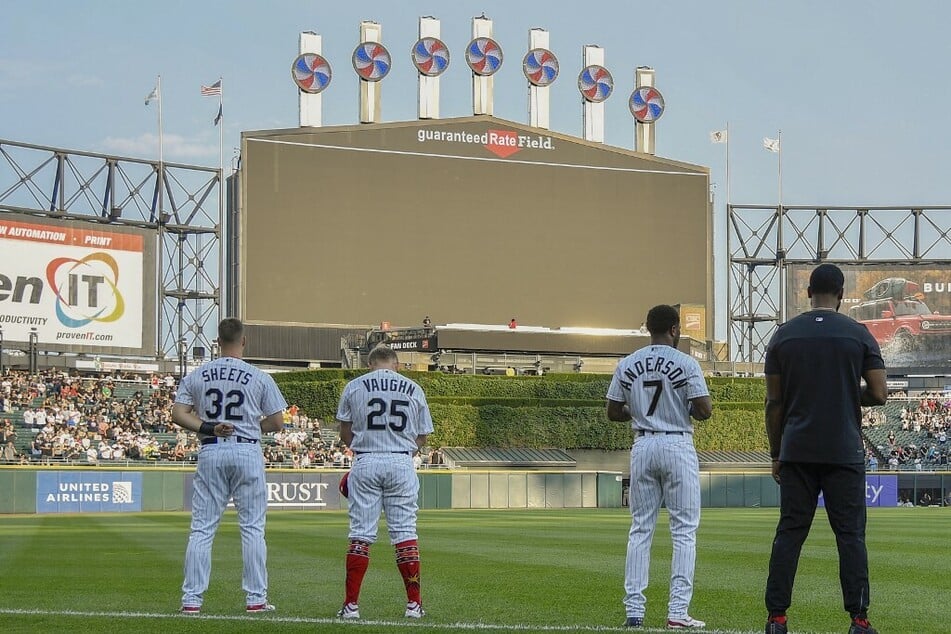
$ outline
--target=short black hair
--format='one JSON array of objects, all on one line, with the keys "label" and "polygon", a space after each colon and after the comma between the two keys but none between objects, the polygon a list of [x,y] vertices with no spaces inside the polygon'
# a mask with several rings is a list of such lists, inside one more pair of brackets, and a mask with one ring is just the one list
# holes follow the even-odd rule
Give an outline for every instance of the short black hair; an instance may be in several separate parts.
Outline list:
[{"label": "short black hair", "polygon": [[238,318],[225,318],[219,323],[218,330],[218,338],[219,344],[224,345],[239,343],[243,335],[243,324]]},{"label": "short black hair", "polygon": [[378,361],[383,362],[398,361],[398,355],[392,348],[384,344],[379,344],[371,350],[367,361],[372,364]]},{"label": "short black hair", "polygon": [[813,294],[818,294],[837,295],[844,287],[844,275],[840,268],[834,264],[824,263],[815,268],[810,275],[809,288]]},{"label": "short black hair", "polygon": [[649,332],[653,335],[661,335],[667,333],[676,325],[680,324],[680,317],[678,312],[673,306],[667,305],[657,305],[648,311],[646,322],[646,326]]}]

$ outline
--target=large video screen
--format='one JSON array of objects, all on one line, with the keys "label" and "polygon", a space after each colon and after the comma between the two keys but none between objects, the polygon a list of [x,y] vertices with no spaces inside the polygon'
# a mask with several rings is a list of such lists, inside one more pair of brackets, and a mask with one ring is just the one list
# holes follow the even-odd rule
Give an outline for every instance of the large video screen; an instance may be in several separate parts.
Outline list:
[{"label": "large video screen", "polygon": [[[918,265],[894,266],[865,264],[861,265],[840,265],[845,275],[845,291],[840,311],[865,324],[881,346],[886,365],[890,368],[951,368],[951,267],[925,266]],[[809,309],[809,302],[806,292],[813,265],[790,265],[787,269],[787,319]]]},{"label": "large video screen", "polygon": [[26,344],[34,330],[39,348],[55,351],[153,355],[156,347],[155,326],[156,285],[154,235],[140,229],[67,220],[42,219],[24,215],[3,213],[0,217],[0,324],[6,344]]},{"label": "large video screen", "polygon": [[507,324],[513,317],[524,326],[638,328],[650,307],[660,303],[709,306],[712,276],[707,169],[483,118],[463,120],[244,134],[241,263],[242,317],[256,323],[419,326],[427,315],[435,325],[454,323]]}]

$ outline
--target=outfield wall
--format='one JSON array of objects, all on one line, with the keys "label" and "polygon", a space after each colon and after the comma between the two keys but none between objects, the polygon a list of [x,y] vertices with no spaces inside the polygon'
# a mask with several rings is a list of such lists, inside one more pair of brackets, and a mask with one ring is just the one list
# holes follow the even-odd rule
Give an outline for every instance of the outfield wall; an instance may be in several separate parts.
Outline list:
[{"label": "outfield wall", "polygon": [[[0,514],[188,511],[191,507],[193,469],[76,469],[23,467],[0,467]],[[626,481],[619,472],[539,471],[469,471],[420,471],[419,505],[421,509],[618,508],[627,505]],[[269,508],[284,510],[340,510],[346,508],[346,500],[339,495],[338,487],[343,470],[268,470],[267,475]],[[770,476],[762,473],[735,473],[703,472],[701,476],[701,501],[704,508],[733,507],[739,508],[778,507],[780,490]],[[895,506],[899,495],[904,494],[917,501],[926,489],[937,502],[951,493],[951,473],[916,472],[895,474],[881,472],[867,474],[866,498],[868,506]]]},{"label": "outfield wall", "polygon": [[[194,469],[76,469],[23,467],[0,467],[0,514],[27,513],[157,512],[190,510]],[[423,509],[518,508],[593,508],[620,507],[622,500],[622,475],[615,472],[441,471],[419,472],[420,485],[419,504]],[[269,508],[288,510],[338,510],[346,508],[346,500],[339,495],[338,486],[344,471],[320,470],[267,470]]]}]

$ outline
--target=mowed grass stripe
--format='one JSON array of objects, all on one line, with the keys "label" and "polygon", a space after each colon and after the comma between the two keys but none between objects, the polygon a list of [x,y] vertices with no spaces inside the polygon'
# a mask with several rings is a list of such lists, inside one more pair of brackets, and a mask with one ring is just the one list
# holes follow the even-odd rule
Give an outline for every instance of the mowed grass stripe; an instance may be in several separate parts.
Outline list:
[{"label": "mowed grass stripe", "polygon": [[[625,510],[424,511],[419,515],[426,631],[456,631],[458,623],[503,628],[616,628],[623,622],[622,587],[629,516]],[[190,520],[187,513],[0,517],[2,609],[15,610],[114,612],[173,615],[179,606],[182,562]],[[176,631],[255,631],[340,631],[342,624],[331,620],[341,601],[347,520],[343,512],[272,512],[268,521],[270,595],[284,622],[262,617],[246,622],[240,580],[242,563],[240,540],[233,512],[226,515],[214,545],[212,578],[202,618],[193,622],[174,621]],[[944,633],[943,604],[951,593],[946,551],[951,535],[951,513],[946,509],[872,509],[868,533],[872,573],[872,620],[882,632]],[[712,631],[760,632],[764,618],[763,595],[770,546],[778,513],[777,509],[705,509],[701,523],[693,615],[707,622]],[[795,632],[845,632],[848,623],[841,606],[835,546],[824,512],[820,510],[802,557],[791,616]],[[414,627],[402,621],[403,592],[383,523],[361,598],[361,615],[387,625],[360,625],[359,632]],[[665,622],[671,548],[665,513],[655,536],[648,600],[647,627],[662,628]],[[4,613],[2,631],[108,630],[109,617]],[[136,632],[167,631],[171,622],[156,618],[134,625]],[[310,619],[293,626],[294,618]]]},{"label": "mowed grass stripe", "polygon": [[[424,621],[376,621],[372,620],[344,621],[339,619],[265,616],[190,616],[128,612],[90,612],[74,611],[12,610],[0,609],[0,614],[39,617],[58,617],[80,619],[86,624],[94,623],[101,619],[116,619],[142,621],[176,619],[175,626],[190,630],[194,625],[200,627],[217,622],[227,622],[230,631],[235,631],[235,624],[239,628],[250,627],[252,631],[259,631],[270,624],[311,625],[330,625],[341,628],[350,628],[355,632],[387,632],[397,629],[413,631],[486,631],[547,632],[631,632],[631,628],[619,627],[574,625],[568,626],[538,626],[515,624],[469,623],[433,624]],[[759,634],[759,631],[717,630],[692,630],[714,634]],[[640,628],[635,632],[652,633],[669,632],[668,628]]]}]

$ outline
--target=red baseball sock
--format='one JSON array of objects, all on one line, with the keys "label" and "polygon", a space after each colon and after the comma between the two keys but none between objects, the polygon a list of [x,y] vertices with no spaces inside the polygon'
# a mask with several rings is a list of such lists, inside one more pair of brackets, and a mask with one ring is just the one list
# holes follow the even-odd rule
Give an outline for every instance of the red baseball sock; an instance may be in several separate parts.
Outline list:
[{"label": "red baseball sock", "polygon": [[346,560],[345,602],[350,603],[357,604],[363,580],[369,564],[369,555],[370,543],[359,540],[351,540],[348,550]]},{"label": "red baseball sock", "polygon": [[397,566],[402,576],[406,590],[408,602],[415,602],[421,604],[420,583],[420,562],[418,546],[418,542],[414,539],[401,542],[395,545]]},{"label": "red baseball sock", "polygon": [[787,617],[784,615],[774,615],[769,617],[768,621],[777,623],[785,625],[787,622]]}]

